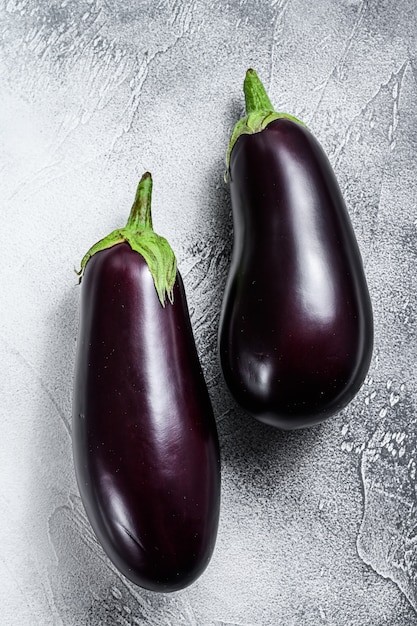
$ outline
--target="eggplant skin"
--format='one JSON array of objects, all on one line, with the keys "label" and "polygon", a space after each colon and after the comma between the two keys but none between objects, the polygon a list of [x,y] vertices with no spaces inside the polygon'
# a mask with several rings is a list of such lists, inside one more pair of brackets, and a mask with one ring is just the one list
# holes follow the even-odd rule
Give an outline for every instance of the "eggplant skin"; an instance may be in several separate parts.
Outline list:
[{"label": "eggplant skin", "polygon": [[229,174],[234,228],[234,241],[231,266],[225,291],[219,329],[219,355],[225,381],[237,402],[257,419],[285,430],[308,426],[321,422],[347,405],[359,390],[369,368],[373,346],[373,314],[361,257],[346,207],[330,164],[320,145],[304,126],[286,119],[276,119],[259,132],[240,136],[231,153]]},{"label": "eggplant skin", "polygon": [[219,447],[215,422],[208,393],[196,350],[182,281],[178,271],[173,292],[174,300],[163,308],[157,296],[152,276],[144,259],[125,242],[96,253],[87,263],[83,279],[73,407],[73,452],[77,481],[86,513],[99,541],[112,562],[132,582],[146,589],[165,592],[178,590],[192,583],[207,566],[214,548],[218,525],[220,498],[220,468]]}]

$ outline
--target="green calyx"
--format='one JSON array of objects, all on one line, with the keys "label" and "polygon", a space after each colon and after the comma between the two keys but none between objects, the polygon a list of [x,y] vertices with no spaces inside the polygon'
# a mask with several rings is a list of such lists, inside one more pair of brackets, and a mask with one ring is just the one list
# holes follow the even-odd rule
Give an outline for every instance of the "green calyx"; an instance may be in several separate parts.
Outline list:
[{"label": "green calyx", "polygon": [[269,123],[275,120],[284,118],[304,126],[306,125],[295,117],[285,113],[275,111],[272,105],[264,87],[257,74],[254,69],[248,69],[244,81],[244,91],[247,115],[236,123],[232,133],[227,152],[226,160],[227,168],[229,168],[231,152],[236,142],[241,135],[246,134],[253,134],[264,130]]},{"label": "green calyx", "polygon": [[176,277],[177,266],[174,252],[165,238],[159,236],[153,231],[151,211],[152,179],[150,172],[146,172],[142,177],[137,188],[135,199],[130,212],[129,218],[125,227],[114,231],[91,247],[81,261],[81,268],[79,272],[81,282],[86,266],[91,257],[98,252],[124,242],[128,243],[130,247],[144,258],[152,275],[157,293],[162,306],[165,306],[166,298],[173,303],[173,289]]}]

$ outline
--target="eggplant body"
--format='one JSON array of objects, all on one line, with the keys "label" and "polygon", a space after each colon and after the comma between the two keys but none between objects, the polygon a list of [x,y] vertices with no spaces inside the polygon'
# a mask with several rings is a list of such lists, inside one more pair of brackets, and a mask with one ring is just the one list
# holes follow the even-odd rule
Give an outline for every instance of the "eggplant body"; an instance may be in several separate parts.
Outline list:
[{"label": "eggplant body", "polygon": [[177,273],[173,291],[173,302],[162,307],[157,295],[152,277],[145,260],[125,242],[96,253],[87,263],[82,284],[81,319],[78,344],[73,412],[73,450],[77,481],[87,515],[99,541],[112,561],[125,576],[142,587],[157,591],[179,590],[194,581],[208,565],[215,543],[219,516],[220,482],[219,449],[214,416],[195,346],[181,276]]},{"label": "eggplant body", "polygon": [[299,123],[285,119],[276,119],[259,133],[240,135],[231,153],[229,174],[234,228],[234,242],[232,260],[223,303],[219,334],[220,360],[226,383],[238,403],[259,420],[283,429],[293,429],[318,423],[345,407],[358,391],[367,373],[372,353],[373,339],[372,309],[360,254],[346,207],[330,164],[321,147],[309,131]]}]

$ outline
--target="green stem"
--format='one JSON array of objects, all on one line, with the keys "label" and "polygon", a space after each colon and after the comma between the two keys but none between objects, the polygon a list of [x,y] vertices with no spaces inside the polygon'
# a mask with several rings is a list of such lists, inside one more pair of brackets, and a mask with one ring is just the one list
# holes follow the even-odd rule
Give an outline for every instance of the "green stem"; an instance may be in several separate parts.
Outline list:
[{"label": "green stem", "polygon": [[246,112],[248,115],[257,111],[274,111],[274,108],[263,85],[254,69],[248,69],[245,77],[243,90],[244,92],[246,107]]},{"label": "green stem", "polygon": [[275,111],[266,91],[256,72],[252,69],[247,69],[243,87],[246,105],[246,117],[238,121],[233,129],[226,156],[226,162],[227,170],[225,179],[227,179],[227,173],[229,169],[231,152],[236,142],[241,135],[258,133],[264,130],[272,121],[283,118],[304,126],[305,124],[293,116],[286,113]]},{"label": "green stem", "polygon": [[138,185],[135,197],[126,226],[127,229],[132,231],[153,230],[151,210],[152,190],[152,177],[149,172],[145,172]]},{"label": "green stem", "polygon": [[141,255],[145,260],[153,278],[156,291],[162,306],[166,305],[166,299],[173,303],[173,290],[176,278],[177,269],[175,255],[166,239],[156,234],[153,229],[151,212],[152,178],[150,173],[146,172],[142,177],[137,188],[135,199],[126,226],[120,229],[115,230],[92,246],[82,259],[79,274],[81,282],[85,269],[91,257],[101,251],[125,242],[129,244],[132,250]]}]

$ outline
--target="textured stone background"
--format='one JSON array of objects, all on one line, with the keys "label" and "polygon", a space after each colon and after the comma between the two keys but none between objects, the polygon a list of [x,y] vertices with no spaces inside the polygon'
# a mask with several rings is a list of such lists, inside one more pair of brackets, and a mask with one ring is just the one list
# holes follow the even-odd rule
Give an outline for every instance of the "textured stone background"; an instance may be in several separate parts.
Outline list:
[{"label": "textured stone background", "polygon": [[[108,626],[112,625],[187,626],[411,626],[417,623],[417,417],[416,413],[417,211],[417,5],[415,0],[326,0],[231,0],[227,2],[196,0],[50,0],[2,0],[0,11],[0,47],[1,287],[0,336],[2,372],[0,379],[0,623],[9,626]],[[216,551],[207,570],[193,586],[174,595],[157,595],[134,587],[117,573],[96,543],[83,512],[74,477],[71,452],[71,394],[80,293],[73,270],[91,243],[124,223],[138,179],[147,168],[154,176],[153,212],[156,231],[170,239],[185,281],[196,339],[219,426],[223,466],[222,514]],[[260,74],[276,107],[304,119],[329,154],[347,202],[365,263],[375,314],[375,350],[369,376],[354,402],[340,414],[319,427],[295,433],[281,433],[253,421],[236,407],[222,381],[216,357],[216,338],[220,305],[230,258],[232,229],[228,188],[223,182],[224,158],[230,131],[243,110],[242,83],[246,68],[253,66]]]}]

